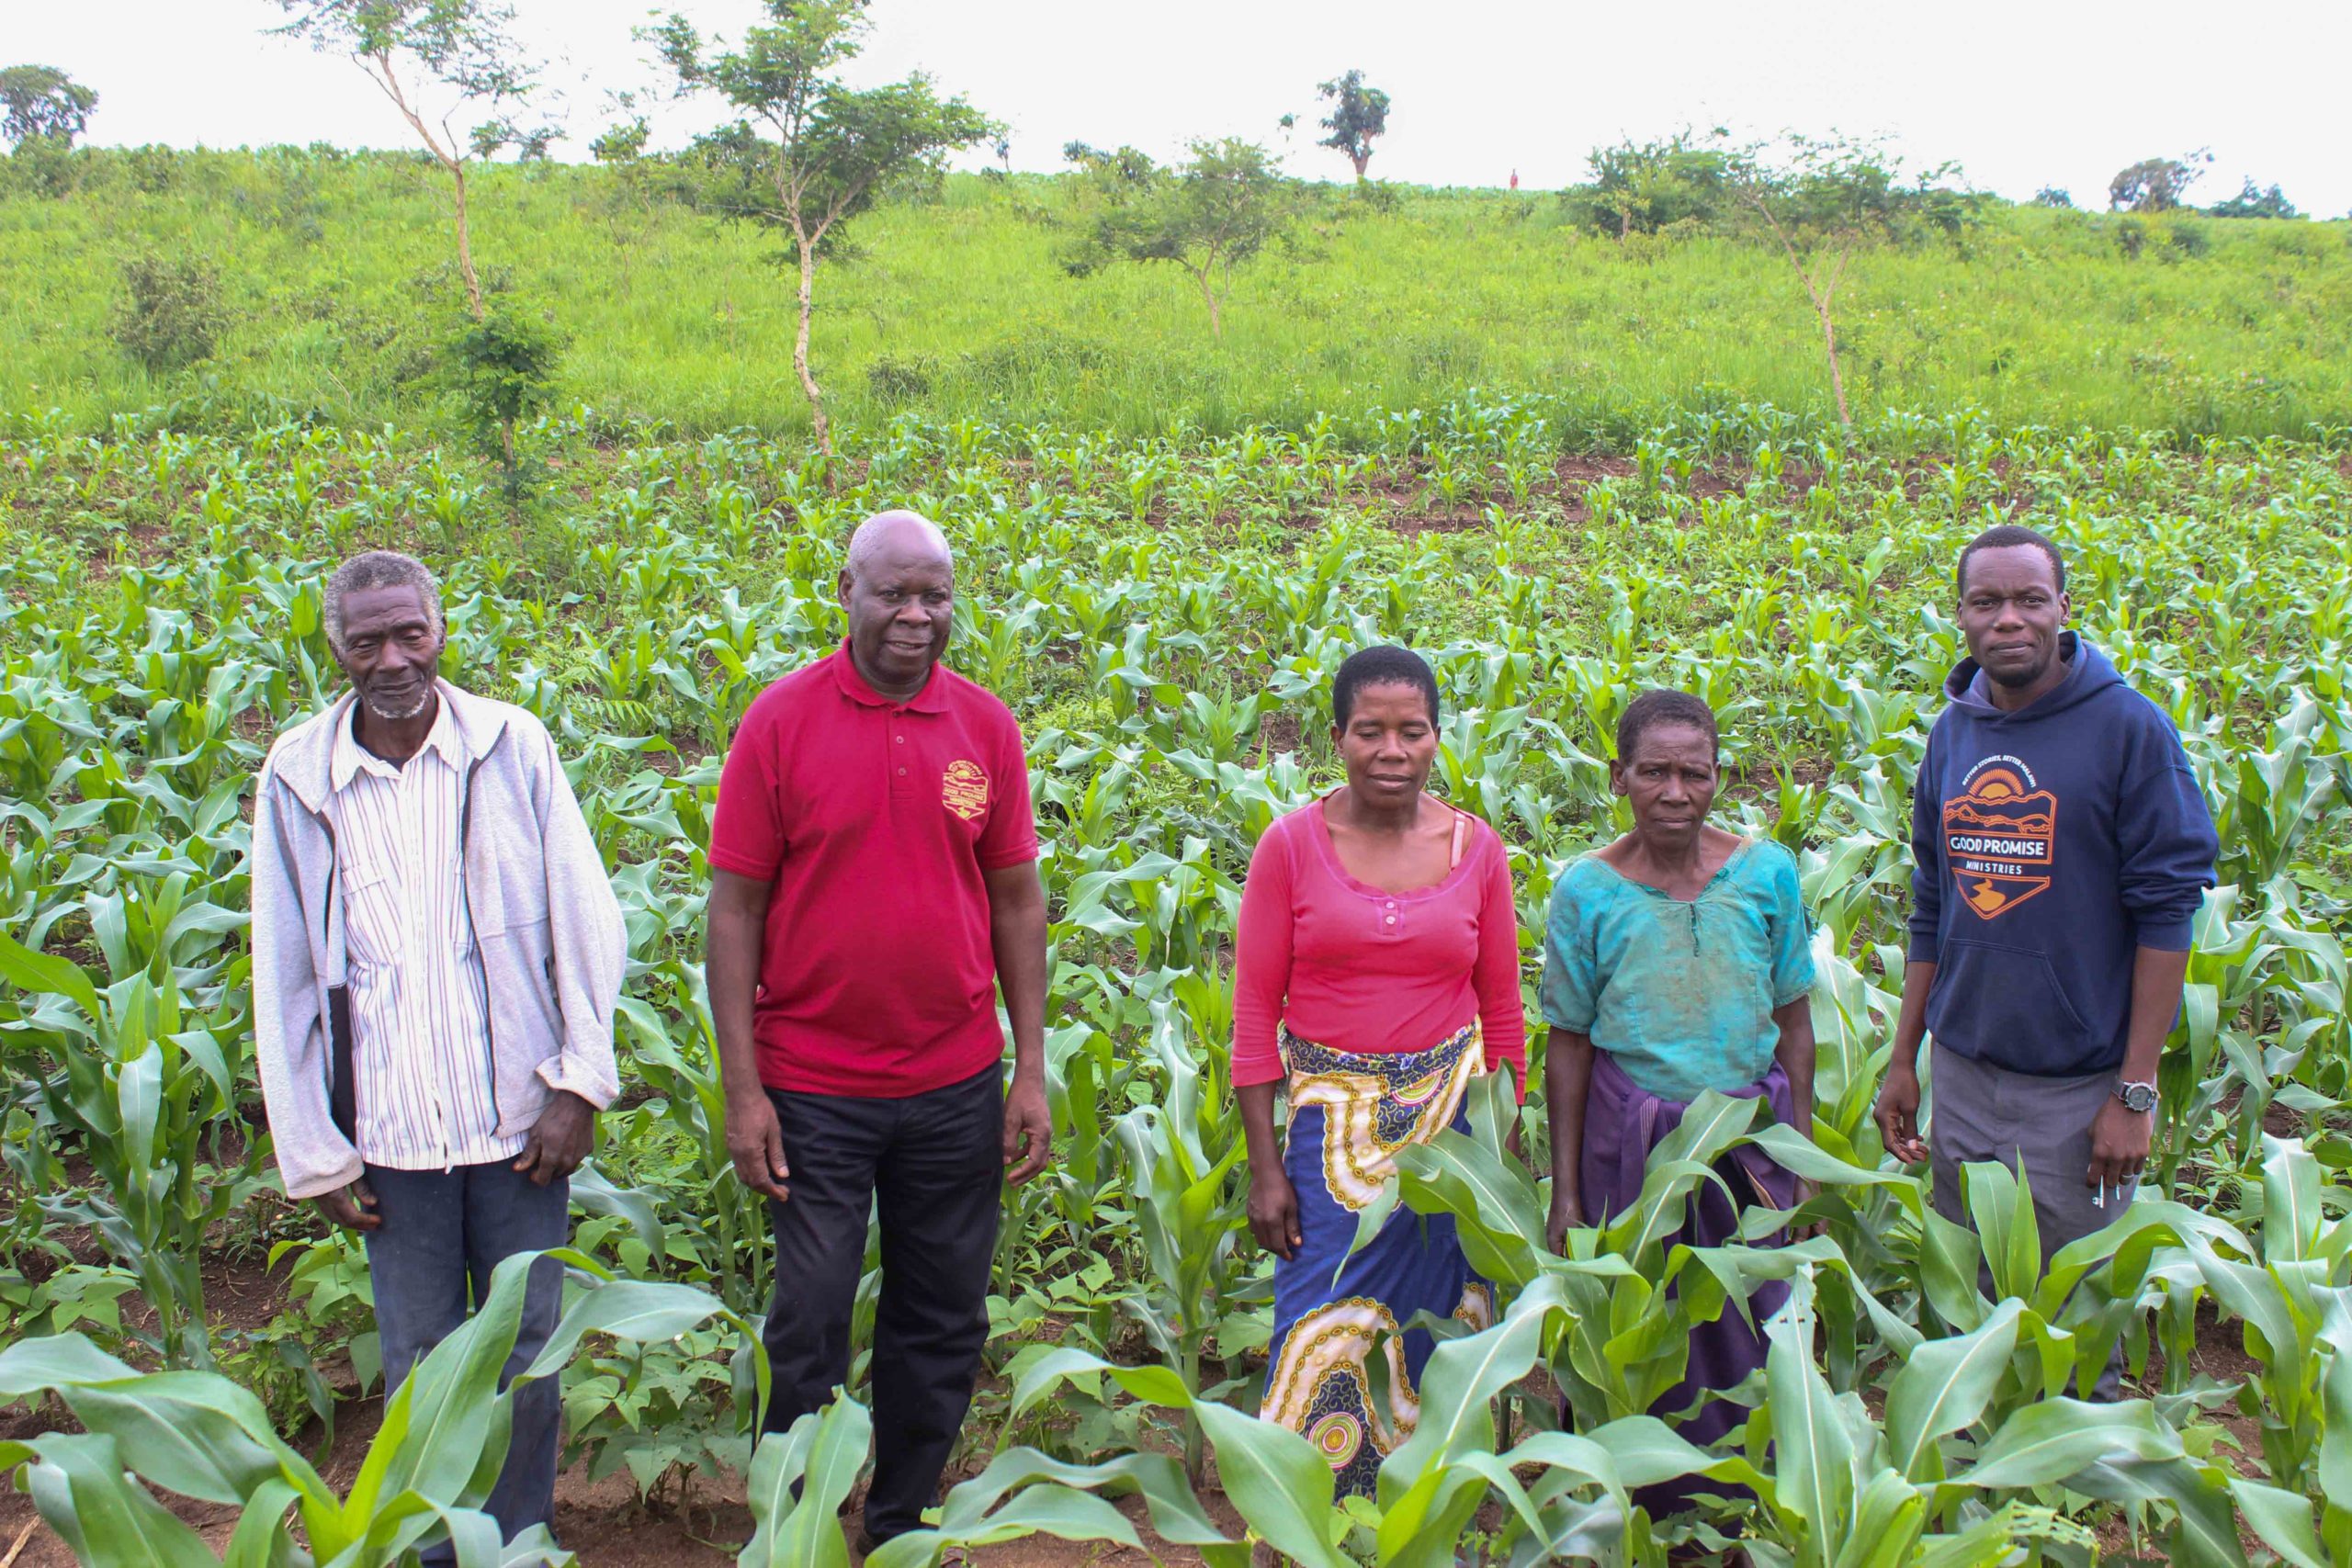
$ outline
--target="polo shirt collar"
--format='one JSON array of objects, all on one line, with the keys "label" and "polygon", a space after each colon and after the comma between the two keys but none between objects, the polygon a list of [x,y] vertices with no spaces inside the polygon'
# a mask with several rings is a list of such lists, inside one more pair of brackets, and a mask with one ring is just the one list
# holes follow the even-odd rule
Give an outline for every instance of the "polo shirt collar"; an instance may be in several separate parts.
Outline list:
[{"label": "polo shirt collar", "polygon": [[[330,762],[330,784],[332,791],[340,792],[363,770],[384,777],[398,777],[401,769],[367,750],[357,740],[356,729],[360,704],[356,700],[351,703],[348,716],[339,724]],[[455,717],[447,689],[436,681],[438,702],[435,718],[417,756],[435,751],[453,772],[464,773],[469,757],[464,738]]]},{"label": "polo shirt collar", "polygon": [[900,703],[876,692],[856,670],[848,641],[845,637],[831,661],[835,681],[843,694],[861,705],[933,714],[947,711],[946,672],[935,664],[922,687],[914,696]]}]

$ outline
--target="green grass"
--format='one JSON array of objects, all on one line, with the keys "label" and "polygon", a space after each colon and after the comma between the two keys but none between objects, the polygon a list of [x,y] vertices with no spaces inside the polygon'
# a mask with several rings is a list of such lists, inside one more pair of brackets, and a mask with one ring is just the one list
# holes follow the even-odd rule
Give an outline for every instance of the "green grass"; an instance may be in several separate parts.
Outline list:
[{"label": "green grass", "polygon": [[[821,275],[814,362],[842,418],[869,425],[900,411],[1153,434],[1186,423],[1211,432],[1441,402],[1468,389],[1555,398],[1562,436],[1622,446],[1638,430],[1733,402],[1768,403],[1825,422],[1832,412],[1817,329],[1793,275],[1773,252],[1712,237],[1621,243],[1572,230],[1550,194],[1406,190],[1387,211],[1332,195],[1301,231],[1301,243],[1238,271],[1223,341],[1211,340],[1193,282],[1177,269],[1131,267],[1080,281],[1056,265],[1058,181],[954,176],[936,200],[885,206],[852,230],[857,254]],[[417,383],[433,317],[454,299],[445,190],[426,168],[403,158],[323,159],[294,152],[180,154],[162,192],[140,190],[126,156],[100,153],[85,188],[62,200],[14,190],[0,209],[0,408],[56,409],[83,427],[179,398],[270,407],[342,423],[416,422],[429,408]],[[1982,408],[1997,423],[2298,437],[2352,423],[2352,228],[2342,222],[2151,221],[2138,259],[2121,254],[2114,217],[1997,207],[1962,243],[1862,256],[1839,307],[1854,412],[1867,424],[1888,409]],[[476,180],[480,262],[550,308],[572,341],[561,372],[566,401],[695,433],[741,425],[786,434],[807,423],[790,368],[791,290],[771,239],[667,205],[629,208],[602,168],[490,168]],[[113,345],[121,255],[144,248],[207,254],[221,268],[236,321],[213,360],[158,380]]]}]

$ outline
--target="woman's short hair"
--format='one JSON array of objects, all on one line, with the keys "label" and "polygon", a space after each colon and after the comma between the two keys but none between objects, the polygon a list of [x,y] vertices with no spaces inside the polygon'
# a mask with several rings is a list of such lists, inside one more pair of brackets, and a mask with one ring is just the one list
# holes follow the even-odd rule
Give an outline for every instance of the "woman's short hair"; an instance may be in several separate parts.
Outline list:
[{"label": "woman's short hair", "polygon": [[1645,691],[1634,699],[1618,722],[1616,732],[1617,757],[1624,762],[1633,760],[1644,731],[1658,726],[1685,725],[1702,730],[1712,745],[1718,739],[1717,721],[1712,708],[1700,697],[1679,691],[1660,688]]},{"label": "woman's short hair", "polygon": [[1334,679],[1331,698],[1334,725],[1342,728],[1348,723],[1358,692],[1365,686],[1407,685],[1419,689],[1424,694],[1430,724],[1435,727],[1440,716],[1439,690],[1434,672],[1426,660],[1410,649],[1397,645],[1378,645],[1357,651],[1343,661]]}]

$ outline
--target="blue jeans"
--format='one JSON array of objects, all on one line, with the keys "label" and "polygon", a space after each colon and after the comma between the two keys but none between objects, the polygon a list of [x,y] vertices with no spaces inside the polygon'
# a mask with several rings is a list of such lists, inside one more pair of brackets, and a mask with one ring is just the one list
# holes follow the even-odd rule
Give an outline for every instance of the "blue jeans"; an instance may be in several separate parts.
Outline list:
[{"label": "blue jeans", "polygon": [[[487,1299],[495,1265],[514,1254],[561,1247],[569,1240],[568,1181],[538,1186],[503,1161],[438,1171],[404,1171],[368,1166],[364,1174],[379,1201],[379,1228],[366,1234],[387,1394],[396,1388],[418,1360],[465,1321],[471,1307]],[[551,1522],[560,1418],[559,1380],[551,1377],[535,1381],[515,1396],[508,1456],[485,1506],[509,1540],[533,1525]],[[502,1372],[502,1386],[533,1359],[550,1337],[561,1306],[561,1266],[550,1258],[533,1265],[515,1346]],[[424,1553],[427,1564],[454,1561],[446,1541]]]}]

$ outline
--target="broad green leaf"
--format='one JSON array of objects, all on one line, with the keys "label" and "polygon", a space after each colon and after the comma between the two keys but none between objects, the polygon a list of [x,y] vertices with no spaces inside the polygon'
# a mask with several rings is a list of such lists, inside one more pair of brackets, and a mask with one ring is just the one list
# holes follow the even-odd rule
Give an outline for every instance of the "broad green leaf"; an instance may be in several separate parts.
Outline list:
[{"label": "broad green leaf", "polygon": [[1895,1472],[1915,1483],[1939,1480],[1942,1468],[1936,1440],[1980,1421],[2016,1347],[2020,1303],[2008,1299],[1977,1329],[1964,1336],[1920,1343],[1889,1385],[1885,1407],[1885,1425],[1890,1461]]},{"label": "broad green leaf", "polygon": [[25,993],[61,995],[77,1005],[95,1026],[105,1018],[96,988],[83,970],[64,958],[27,949],[11,937],[0,933],[0,977]]},{"label": "broad green leaf", "polygon": [[2093,1463],[2123,1461],[2148,1462],[2181,1457],[2180,1437],[2157,1417],[2146,1400],[2097,1404],[2069,1398],[2051,1398],[2016,1411],[1981,1445],[1974,1465],[1953,1480],[1981,1490],[2016,1488],[2064,1481]]}]

